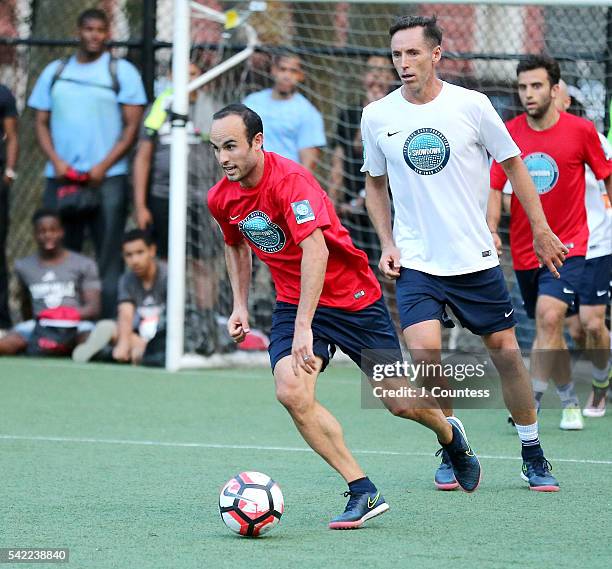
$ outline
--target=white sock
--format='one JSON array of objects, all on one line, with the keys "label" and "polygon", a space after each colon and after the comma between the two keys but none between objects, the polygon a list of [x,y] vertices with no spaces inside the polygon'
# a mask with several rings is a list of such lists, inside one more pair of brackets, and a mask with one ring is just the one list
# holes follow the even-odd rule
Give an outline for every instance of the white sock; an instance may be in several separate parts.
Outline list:
[{"label": "white sock", "polygon": [[528,425],[522,425],[516,424],[517,432],[523,446],[534,446],[539,445],[538,423],[537,420],[534,424]]}]

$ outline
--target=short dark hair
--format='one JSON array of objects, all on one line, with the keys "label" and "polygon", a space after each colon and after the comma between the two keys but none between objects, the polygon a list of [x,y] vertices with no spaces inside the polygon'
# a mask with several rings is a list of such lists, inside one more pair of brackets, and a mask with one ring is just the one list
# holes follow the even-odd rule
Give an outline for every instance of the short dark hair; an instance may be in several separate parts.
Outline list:
[{"label": "short dark hair", "polygon": [[87,20],[97,20],[103,22],[108,28],[110,23],[106,12],[100,9],[94,8],[90,8],[80,13],[77,20],[77,24],[80,29],[83,26]]},{"label": "short dark hair", "polygon": [[286,47],[278,47],[271,50],[272,59],[271,64],[277,67],[282,59],[297,59],[302,65],[301,57],[297,52]]},{"label": "short dark hair", "polygon": [[233,115],[241,117],[246,129],[247,142],[251,145],[254,137],[259,133],[263,133],[263,125],[261,117],[254,111],[243,104],[235,103],[227,106],[216,112],[212,117],[213,121],[218,120]]},{"label": "short dark hair", "polygon": [[546,70],[551,87],[559,83],[561,76],[560,68],[558,62],[551,57],[543,54],[539,55],[531,54],[519,62],[516,70],[517,78],[520,73],[537,69],[542,69]]},{"label": "short dark hair", "polygon": [[56,210],[48,208],[39,208],[33,213],[31,220],[33,226],[36,226],[38,222],[42,219],[47,217],[51,217],[57,219],[61,226],[62,223],[61,218],[59,214]]},{"label": "short dark hair", "polygon": [[443,37],[443,31],[437,24],[437,18],[435,15],[430,17],[424,16],[400,16],[395,19],[389,29],[389,34],[392,38],[398,31],[419,27],[423,28],[424,37],[434,46],[441,45]]},{"label": "short dark hair", "polygon": [[122,245],[135,241],[140,240],[144,241],[147,246],[151,246],[153,243],[151,232],[136,228],[126,232],[123,236],[122,241]]}]

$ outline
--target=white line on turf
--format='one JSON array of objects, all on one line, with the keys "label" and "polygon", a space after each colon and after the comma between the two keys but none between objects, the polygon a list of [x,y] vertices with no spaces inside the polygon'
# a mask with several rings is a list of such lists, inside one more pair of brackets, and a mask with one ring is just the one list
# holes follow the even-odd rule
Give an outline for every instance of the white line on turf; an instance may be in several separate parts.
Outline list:
[{"label": "white line on turf", "polygon": [[[249,450],[285,452],[303,452],[308,453],[313,452],[310,448],[302,447],[269,446],[255,445],[240,445],[190,442],[173,442],[142,440],[112,439],[84,438],[16,435],[0,434],[0,440],[10,440],[19,441],[73,443],[123,445],[148,446],[183,448],[192,448],[238,450]],[[430,457],[432,453],[420,452],[405,452],[385,450],[354,450],[353,454],[362,454],[392,456],[407,456]],[[563,458],[550,458],[554,462],[582,464],[589,464],[612,465],[612,460],[575,459]],[[478,454],[478,458],[492,460],[522,460],[517,456],[483,455]]]}]

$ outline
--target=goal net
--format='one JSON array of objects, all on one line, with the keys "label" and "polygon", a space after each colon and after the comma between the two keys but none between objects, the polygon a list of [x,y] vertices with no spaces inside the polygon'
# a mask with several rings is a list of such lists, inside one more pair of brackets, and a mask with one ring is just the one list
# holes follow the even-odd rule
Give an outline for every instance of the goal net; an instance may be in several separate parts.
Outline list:
[{"label": "goal net", "polygon": [[[545,52],[559,60],[563,77],[591,120],[601,132],[608,126],[608,94],[612,85],[612,64],[609,48],[612,31],[612,14],[607,1],[574,2],[571,7],[543,1],[527,5],[517,1],[459,4],[368,2],[209,2],[219,13],[234,9],[232,30],[210,19],[191,18],[191,57],[210,69],[243,50],[248,43],[245,19],[255,32],[259,43],[254,54],[205,85],[197,96],[203,113],[209,115],[226,103],[241,101],[247,94],[271,86],[270,63],[275,51],[285,47],[300,56],[305,77],[299,91],[323,114],[327,141],[318,161],[316,174],[323,187],[333,196],[337,210],[357,246],[367,251],[374,266],[380,247],[363,208],[363,176],[359,173],[361,154],[359,127],[360,110],[366,102],[398,86],[397,78],[390,64],[388,29],[393,18],[401,14],[436,15],[444,32],[443,57],[439,69],[442,79],[486,93],[505,121],[520,112],[514,86],[516,63],[527,54]],[[212,317],[218,322],[231,313],[232,297],[225,269],[222,240],[217,226],[209,219],[201,194],[187,198],[185,331],[183,353],[232,350],[220,327],[211,345],[206,343]],[[266,269],[255,264],[250,301],[251,326],[269,332],[275,291]],[[502,263],[518,314],[518,334],[521,344],[527,348],[533,336],[533,326],[520,309],[520,298],[511,267],[507,236],[507,218],[502,223],[506,248]],[[201,189],[209,188],[221,176],[211,152],[197,174]],[[458,332],[447,339],[455,347],[470,347],[471,335]],[[383,287],[392,311],[394,287]],[[170,28],[158,25],[167,34]]]}]

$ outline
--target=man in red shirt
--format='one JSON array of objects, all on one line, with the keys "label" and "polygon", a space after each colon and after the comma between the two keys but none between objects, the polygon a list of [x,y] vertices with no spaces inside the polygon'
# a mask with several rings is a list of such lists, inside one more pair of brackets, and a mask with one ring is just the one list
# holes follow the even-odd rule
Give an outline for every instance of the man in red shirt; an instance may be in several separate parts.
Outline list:
[{"label": "man in red shirt", "polygon": [[[236,342],[241,342],[249,332],[248,297],[253,251],[270,269],[277,292],[277,302],[273,316],[269,353],[275,381],[277,399],[285,406],[305,441],[347,481],[350,497],[344,513],[330,521],[330,529],[351,529],[389,509],[382,495],[366,476],[345,444],[340,424],[315,398],[316,377],[326,366],[337,345],[371,378],[376,365],[401,361],[401,350],[377,280],[369,267],[366,254],[355,248],[336,214],[332,203],[315,179],[305,168],[290,160],[263,150],[263,127],[260,116],[244,105],[234,104],[219,111],[213,117],[210,139],[217,159],[226,176],[208,192],[209,209],[223,231],[228,272],[232,288],[234,308],[228,322],[229,332]],[[443,447],[450,454],[457,481],[469,493],[477,488],[480,478],[480,465],[470,448],[462,424],[452,417],[447,420],[433,397],[395,397],[391,394],[380,398],[394,415],[417,421],[434,431]],[[407,379],[394,377],[376,383],[385,389],[408,387]],[[376,351],[365,356],[364,350]]]},{"label": "man in red shirt", "polygon": [[[556,279],[538,262],[533,247],[533,236],[524,210],[513,193],[511,205],[510,242],[514,267],[527,314],[536,320],[536,334],[531,361],[531,371],[536,400],[540,401],[549,379],[554,380],[563,405],[561,428],[567,430],[583,429],[583,423],[574,386],[571,380],[570,357],[563,336],[564,319],[579,290],[589,235],[585,205],[585,164],[589,165],[598,179],[603,179],[610,193],[612,168],[604,154],[596,130],[589,121],[557,110],[554,102],[559,94],[560,69],[556,61],[546,56],[531,56],[517,66],[519,97],[526,112],[507,123],[508,130],[521,150],[523,159],[537,188],[546,217],[552,230],[561,240],[568,250],[564,265],[559,270],[560,278]],[[494,162],[491,171],[491,188],[487,219],[498,249],[501,243],[497,231],[501,209],[502,191],[507,178],[500,165]]]}]

